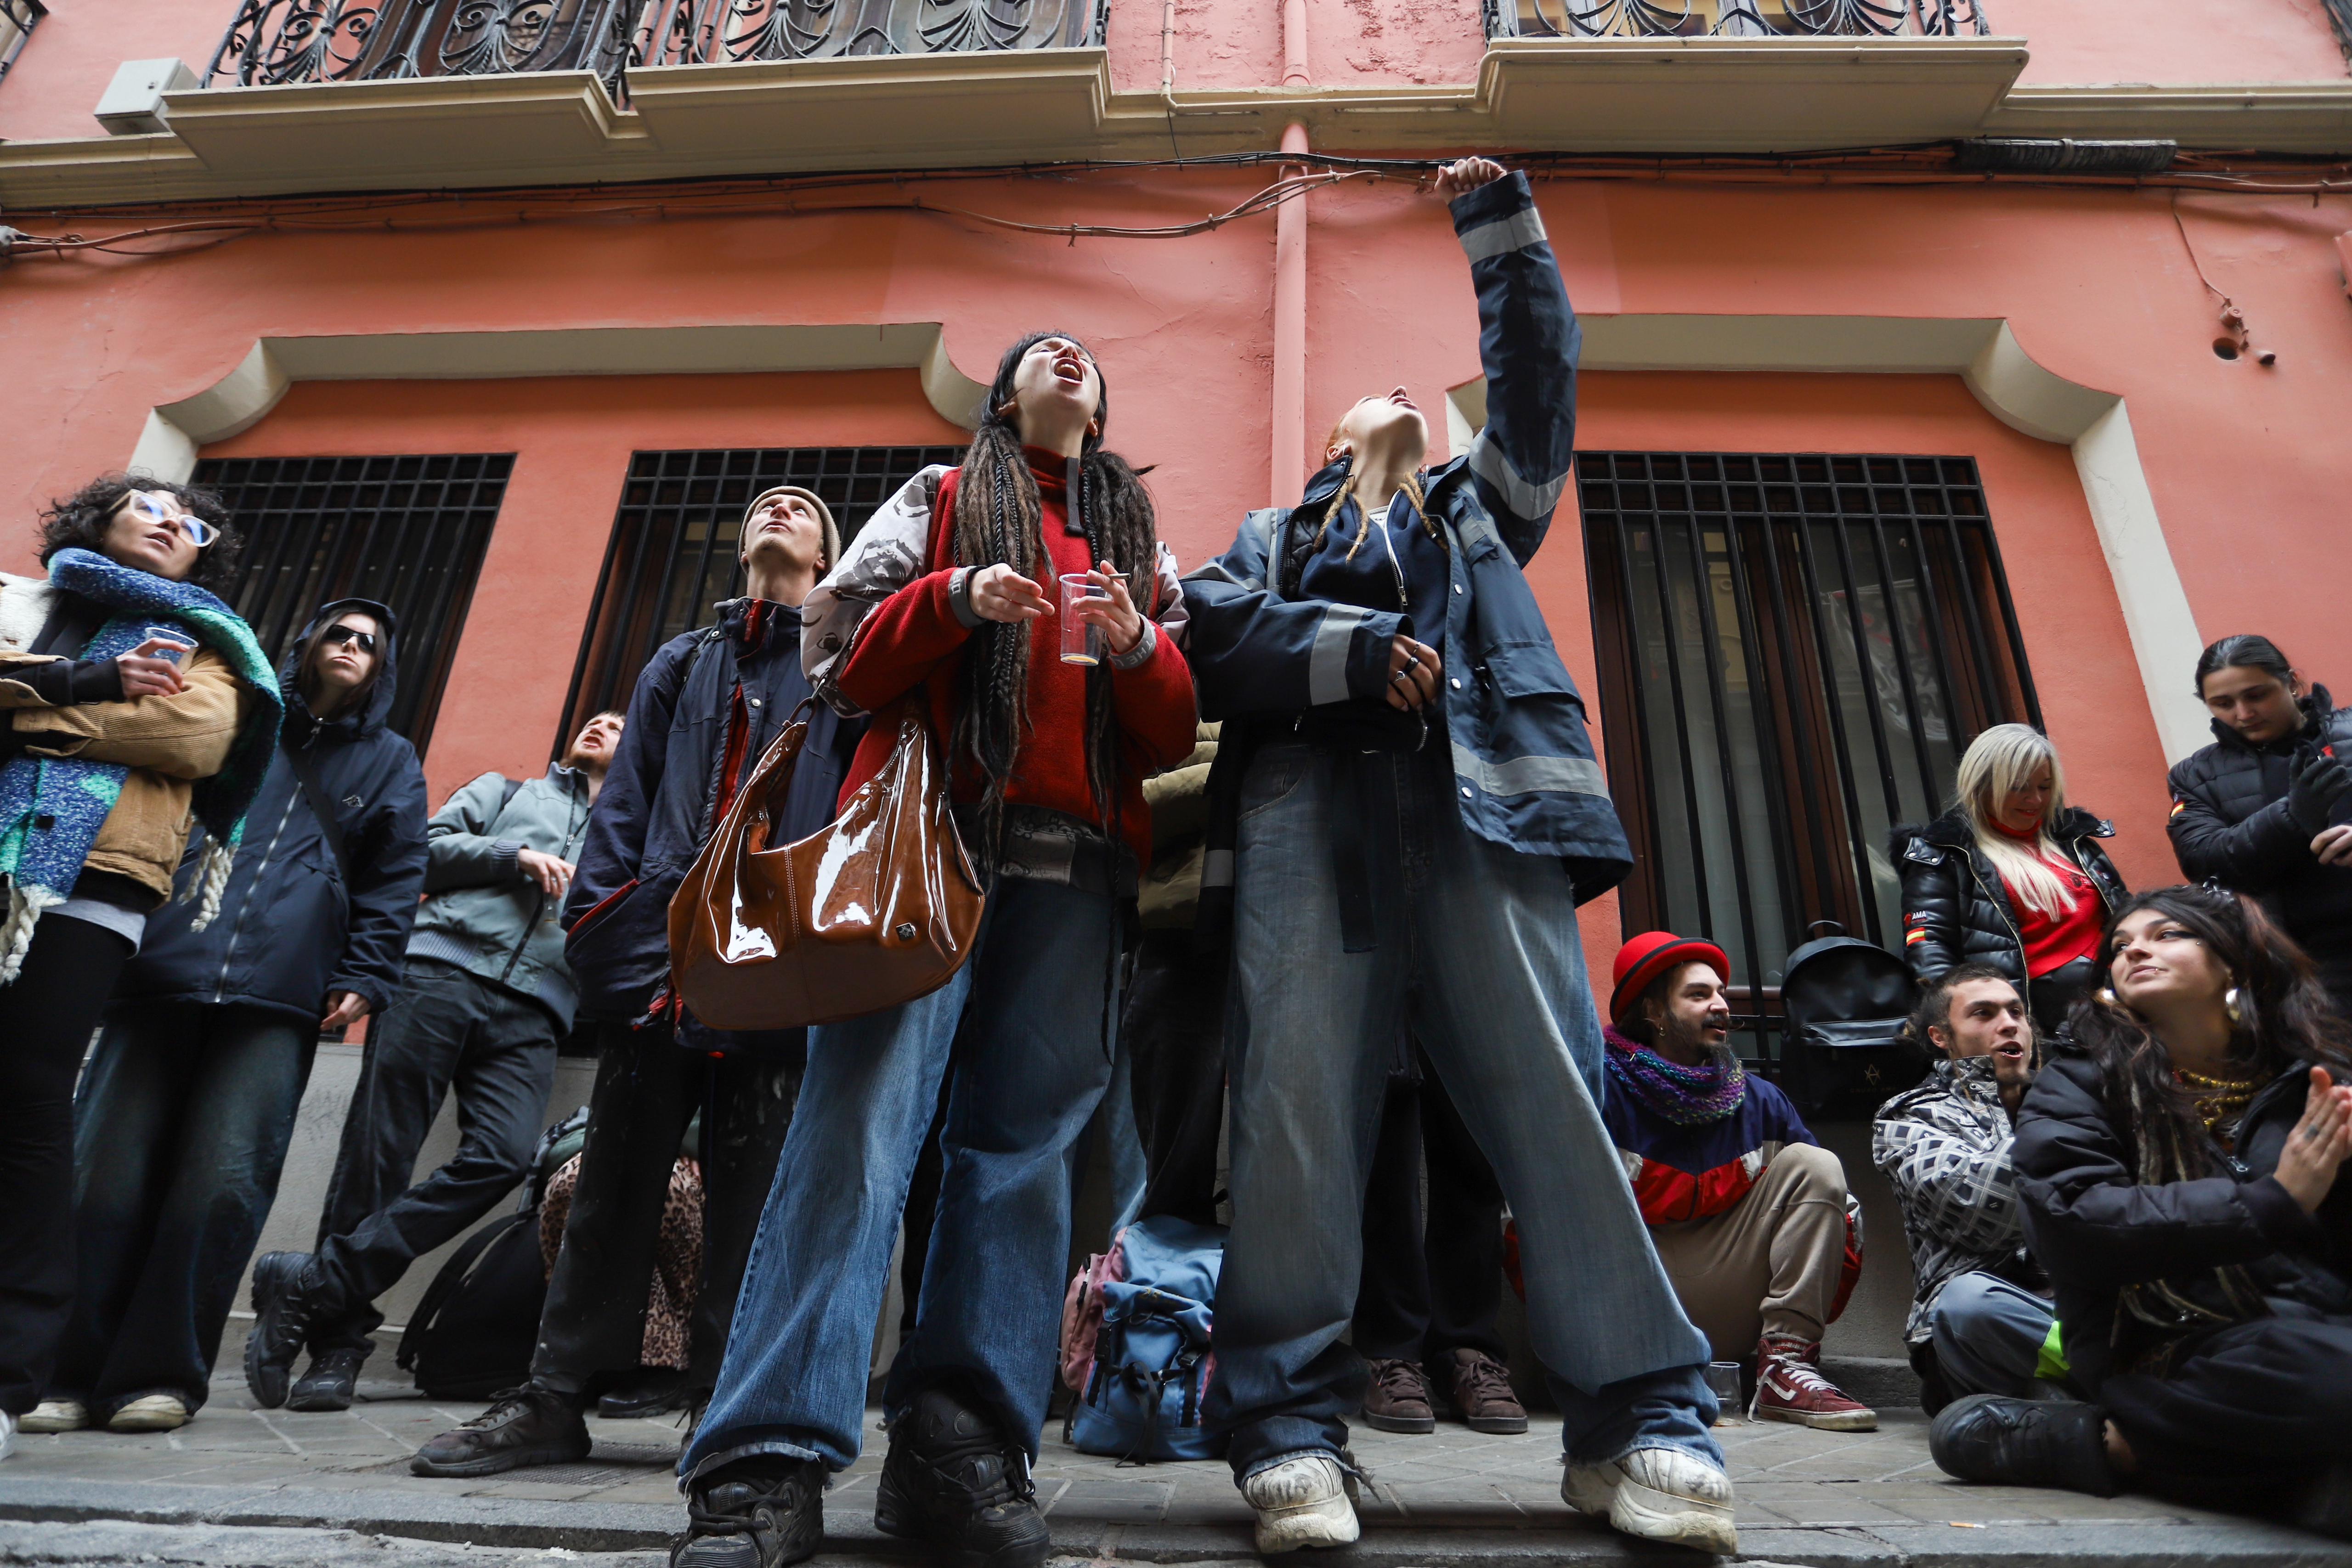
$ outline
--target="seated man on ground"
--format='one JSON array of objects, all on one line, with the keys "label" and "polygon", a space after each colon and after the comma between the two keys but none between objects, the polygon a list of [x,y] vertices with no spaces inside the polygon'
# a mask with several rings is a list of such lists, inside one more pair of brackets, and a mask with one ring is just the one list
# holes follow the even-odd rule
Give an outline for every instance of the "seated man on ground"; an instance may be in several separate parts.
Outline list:
[{"label": "seated man on ground", "polygon": [[1606,1124],[1622,1158],[1643,1218],[1683,1307],[1722,1360],[1758,1359],[1751,1416],[1838,1431],[1874,1430],[1876,1413],[1829,1383],[1818,1367],[1824,1328],[1842,1310],[1858,1268],[1858,1242],[1850,1240],[1848,1193],[1840,1161],[1819,1145],[1779,1088],[1746,1073],[1729,1046],[1728,957],[1713,943],[1654,931],[1626,942],[1615,965],[1607,1046]]},{"label": "seated man on ground", "polygon": [[2052,1347],[2055,1320],[2048,1279],[2026,1248],[2011,1161],[2016,1116],[2036,1071],[2034,1026],[2015,984],[1992,966],[1968,963],[1928,984],[1913,1021],[1914,1038],[1944,1055],[1923,1082],[1886,1102],[1873,1127],[1873,1158],[1900,1198],[1917,1284],[1905,1335],[1912,1365],[1922,1378],[1924,1407],[1931,1415],[1964,1394],[1994,1393],[2021,1397],[2062,1397],[2063,1364]]}]

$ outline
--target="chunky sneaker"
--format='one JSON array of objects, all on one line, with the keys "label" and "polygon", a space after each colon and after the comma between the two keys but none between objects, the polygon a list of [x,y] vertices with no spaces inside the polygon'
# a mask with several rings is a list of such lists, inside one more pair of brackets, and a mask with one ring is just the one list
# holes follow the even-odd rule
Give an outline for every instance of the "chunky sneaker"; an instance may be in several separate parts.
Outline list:
[{"label": "chunky sneaker", "polygon": [[1360,1524],[1355,1510],[1356,1479],[1335,1458],[1320,1451],[1291,1456],[1250,1475],[1240,1484],[1244,1499],[1255,1512],[1255,1548],[1261,1554],[1271,1555],[1309,1546],[1323,1547],[1346,1545],[1359,1540]]},{"label": "chunky sneaker", "polygon": [[315,1307],[316,1282],[310,1277],[311,1254],[280,1251],[263,1255],[254,1266],[250,1301],[257,1319],[244,1348],[244,1369],[250,1394],[261,1408],[278,1408],[286,1402],[292,1366],[308,1336]]},{"label": "chunky sneaker", "polygon": [[81,1400],[67,1397],[53,1397],[42,1400],[33,1411],[18,1419],[18,1430],[29,1434],[55,1434],[85,1429],[89,1424],[88,1408]]},{"label": "chunky sneaker", "polygon": [[366,1358],[367,1352],[341,1347],[315,1354],[307,1372],[292,1385],[287,1398],[287,1407],[297,1412],[336,1412],[349,1410],[353,1401],[357,1374]]},{"label": "chunky sneaker", "polygon": [[1364,1420],[1376,1429],[1392,1433],[1424,1434],[1433,1432],[1435,1422],[1430,1390],[1424,1372],[1417,1363],[1401,1358],[1370,1358],[1367,1363],[1370,1380],[1360,1408]]},{"label": "chunky sneaker", "polygon": [[0,1459],[5,1459],[13,1453],[17,1422],[17,1418],[5,1411],[0,1411]]},{"label": "chunky sneaker", "polygon": [[823,1533],[822,1500],[824,1480],[823,1467],[814,1461],[757,1458],[725,1465],[706,1480],[689,1484],[688,1495],[689,1529],[671,1545],[670,1568],[780,1568],[806,1560],[817,1551]]},{"label": "chunky sneaker", "polygon": [[528,1385],[500,1393],[484,1414],[429,1440],[411,1458],[411,1472],[425,1477],[478,1477],[526,1467],[576,1462],[588,1457],[593,1444],[582,1414],[570,1396]]},{"label": "chunky sneaker", "polygon": [[925,1541],[939,1549],[955,1568],[1036,1568],[1051,1552],[1050,1534],[1035,1506],[1024,1453],[1003,1435],[992,1416],[963,1406],[950,1391],[934,1387],[919,1396],[911,1409],[891,1426],[889,1448],[877,1490],[875,1525],[885,1534]]},{"label": "chunky sneaker", "polygon": [[1946,1473],[1966,1481],[2048,1488],[2059,1487],[2103,1497],[2116,1496],[2122,1489],[2107,1460],[2105,1440],[2105,1413],[2099,1407],[2077,1402],[2041,1401],[1980,1394],[1965,1396],[1945,1406],[1930,1423],[1930,1456]]},{"label": "chunky sneaker", "polygon": [[107,1430],[117,1433],[130,1433],[173,1430],[185,1425],[192,1416],[188,1406],[181,1396],[167,1393],[153,1393],[134,1398],[116,1408],[106,1423]]},{"label": "chunky sneaker", "polygon": [[1731,1484],[1721,1469],[1676,1449],[1640,1448],[1608,1464],[1586,1466],[1569,1464],[1562,1482],[1562,1500],[1589,1516],[1602,1518],[1622,1533],[1731,1556],[1738,1552]]},{"label": "chunky sneaker", "polygon": [[1452,1353],[1450,1393],[1453,1408],[1472,1430],[1490,1434],[1522,1434],[1528,1430],[1528,1415],[1512,1390],[1507,1368],[1491,1357],[1473,1349],[1458,1348]]},{"label": "chunky sneaker", "polygon": [[1874,1410],[1845,1395],[1819,1371],[1820,1342],[1767,1333],[1759,1341],[1756,1392],[1750,1406],[1749,1419],[1780,1421],[1832,1431],[1875,1431],[1878,1420]]}]

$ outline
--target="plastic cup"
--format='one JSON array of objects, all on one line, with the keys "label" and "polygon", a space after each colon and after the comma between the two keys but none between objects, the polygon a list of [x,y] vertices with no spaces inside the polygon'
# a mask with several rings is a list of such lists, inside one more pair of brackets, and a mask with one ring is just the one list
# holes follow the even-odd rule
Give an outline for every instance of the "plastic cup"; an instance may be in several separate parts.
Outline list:
[{"label": "plastic cup", "polygon": [[151,625],[143,629],[143,636],[146,640],[171,643],[178,651],[171,652],[157,650],[151,656],[176,664],[180,664],[188,651],[193,651],[197,644],[187,633],[175,627],[161,625]]},{"label": "plastic cup", "polygon": [[1738,1362],[1716,1361],[1709,1363],[1706,1374],[1708,1385],[1717,1399],[1720,1407],[1716,1426],[1738,1425],[1744,1422],[1741,1368]]},{"label": "plastic cup", "polygon": [[1060,659],[1065,664],[1087,666],[1099,664],[1106,650],[1102,629],[1074,613],[1078,603],[1089,598],[1108,599],[1108,588],[1094,581],[1087,573],[1060,574]]}]

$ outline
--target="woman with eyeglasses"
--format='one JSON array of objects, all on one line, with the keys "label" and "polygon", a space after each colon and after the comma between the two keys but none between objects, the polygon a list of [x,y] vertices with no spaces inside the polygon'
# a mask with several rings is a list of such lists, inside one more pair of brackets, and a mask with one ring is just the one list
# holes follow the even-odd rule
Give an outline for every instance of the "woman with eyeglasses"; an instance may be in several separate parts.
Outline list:
[{"label": "woman with eyeglasses", "polygon": [[216,906],[247,809],[268,767],[281,713],[276,682],[248,628],[212,590],[230,580],[237,543],[218,497],[180,485],[119,474],[95,480],[44,513],[37,541],[47,578],[0,576],[0,873],[8,885],[0,926],[0,1452],[38,1399],[67,1322],[75,1283],[71,1218],[71,1096],[85,1049],[118,973],[138,947],[149,915],[170,897],[192,821],[203,832],[198,916]]},{"label": "woman with eyeglasses", "polygon": [[2074,1489],[2105,1496],[2129,1488],[2212,1507],[2294,1513],[2307,1527],[2352,1539],[2352,1184],[2340,1176],[2352,1145],[2352,1031],[2331,1011],[2308,959],[2255,904],[2227,893],[2178,885],[2125,902],[2102,944],[2100,989],[2074,1009],[2073,1048],[2062,1047],[2026,1096],[2012,1155],[2028,1245],[2053,1279],[2069,1372],[2092,1404],[1974,1395],[1945,1406],[1930,1428],[1931,1452],[1943,1469],[1966,1480]]}]

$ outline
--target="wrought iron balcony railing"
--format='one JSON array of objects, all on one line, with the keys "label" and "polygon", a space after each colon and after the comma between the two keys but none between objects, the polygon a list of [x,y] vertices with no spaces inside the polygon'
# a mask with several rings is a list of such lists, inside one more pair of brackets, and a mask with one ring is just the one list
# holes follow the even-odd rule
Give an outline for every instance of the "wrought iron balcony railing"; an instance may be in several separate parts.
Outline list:
[{"label": "wrought iron balcony railing", "polygon": [[1587,38],[1659,37],[1951,37],[1989,34],[1990,28],[1980,0],[1484,0],[1487,37]]},{"label": "wrought iron balcony railing", "polygon": [[1108,0],[243,0],[205,74],[205,86],[336,82],[581,69],[593,70],[618,90],[627,67],[1083,47],[1102,42]]}]

